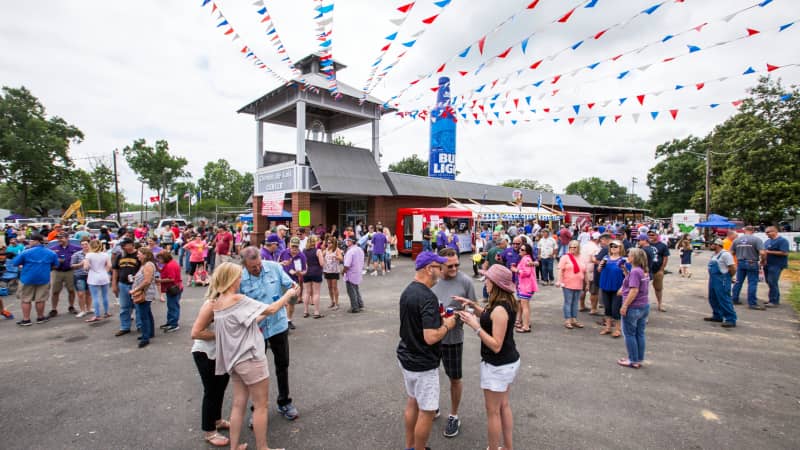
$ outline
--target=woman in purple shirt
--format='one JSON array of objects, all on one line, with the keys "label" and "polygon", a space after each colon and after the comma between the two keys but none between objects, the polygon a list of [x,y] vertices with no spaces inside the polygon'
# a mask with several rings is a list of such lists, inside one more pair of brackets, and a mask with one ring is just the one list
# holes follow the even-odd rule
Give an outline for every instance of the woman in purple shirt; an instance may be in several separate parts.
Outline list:
[{"label": "woman in purple shirt", "polygon": [[628,254],[628,260],[632,268],[625,268],[626,275],[619,293],[624,299],[620,311],[622,318],[622,328],[629,357],[616,361],[620,365],[637,369],[641,367],[644,358],[645,346],[645,329],[650,307],[648,298],[650,277],[647,271],[647,255],[640,248],[631,248]]}]

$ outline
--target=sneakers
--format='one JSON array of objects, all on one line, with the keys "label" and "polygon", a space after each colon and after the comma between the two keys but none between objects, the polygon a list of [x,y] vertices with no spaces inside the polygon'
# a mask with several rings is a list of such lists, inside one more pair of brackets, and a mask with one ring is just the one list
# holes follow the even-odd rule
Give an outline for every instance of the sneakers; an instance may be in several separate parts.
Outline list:
[{"label": "sneakers", "polygon": [[450,415],[447,422],[445,429],[443,433],[444,436],[450,438],[457,436],[460,430],[460,422],[459,418],[454,416]]},{"label": "sneakers", "polygon": [[36,323],[39,324],[43,324],[49,321],[49,318],[46,316],[42,317],[37,318]]},{"label": "sneakers", "polygon": [[57,316],[58,315],[58,311],[54,309],[52,309],[49,313],[49,317],[52,318]]},{"label": "sneakers", "polygon": [[14,319],[14,315],[10,312],[7,310],[2,310],[1,312],[0,310],[0,314],[3,317],[8,320]]},{"label": "sneakers", "polygon": [[76,314],[76,318],[80,318],[84,317],[89,313],[82,311],[80,311],[80,312]]},{"label": "sneakers", "polygon": [[277,408],[278,413],[288,420],[294,420],[298,418],[299,414],[297,410],[292,403],[282,406],[278,405]]},{"label": "sneakers", "polygon": [[118,330],[114,335],[114,336],[118,337],[131,333],[131,331],[129,330]]},{"label": "sneakers", "polygon": [[30,326],[33,324],[31,320],[22,320],[15,323],[19,326]]},{"label": "sneakers", "polygon": [[435,412],[434,419],[436,419],[440,417],[440,410],[438,407]]},{"label": "sneakers", "polygon": [[165,324],[159,326],[159,329],[163,329],[162,330],[170,327],[170,325],[165,323]]},{"label": "sneakers", "polygon": [[169,326],[163,329],[165,333],[169,333],[178,331],[181,328],[177,325],[173,326]]},{"label": "sneakers", "polygon": [[737,325],[733,322],[723,322],[721,325],[721,327],[726,328],[735,328],[736,326]]},{"label": "sneakers", "polygon": [[296,328],[292,321],[288,321],[288,328],[291,330],[295,330]]},{"label": "sneakers", "polygon": [[71,314],[77,314],[77,312],[74,306],[69,306],[68,308],[68,312]]}]

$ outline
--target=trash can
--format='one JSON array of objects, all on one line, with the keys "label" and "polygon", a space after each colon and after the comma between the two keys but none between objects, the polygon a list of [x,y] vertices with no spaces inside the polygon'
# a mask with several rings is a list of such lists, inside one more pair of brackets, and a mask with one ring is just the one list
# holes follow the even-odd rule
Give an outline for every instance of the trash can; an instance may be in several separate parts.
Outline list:
[{"label": "trash can", "polygon": [[800,251],[800,236],[796,236],[794,237],[795,247],[795,251]]},{"label": "trash can", "polygon": [[411,255],[413,261],[415,261],[419,253],[420,254],[423,250],[423,246],[422,242],[414,241],[413,243],[412,241],[411,252],[412,250]]}]

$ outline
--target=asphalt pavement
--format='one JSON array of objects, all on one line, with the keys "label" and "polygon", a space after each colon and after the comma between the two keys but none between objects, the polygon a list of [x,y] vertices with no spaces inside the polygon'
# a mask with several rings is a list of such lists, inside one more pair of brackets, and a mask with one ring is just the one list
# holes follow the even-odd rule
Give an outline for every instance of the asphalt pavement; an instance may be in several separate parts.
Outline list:
[{"label": "asphalt pavement", "polygon": [[[706,294],[708,252],[696,253],[692,279],[678,277],[675,257],[665,280],[666,313],[652,312],[647,329],[646,364],[639,370],[620,367],[614,361],[626,355],[623,340],[600,335],[596,318],[580,313],[586,329],[567,330],[562,326],[560,289],[543,286],[532,301],[533,333],[514,336],[523,361],[511,394],[516,449],[719,449],[797,449],[800,442],[800,358],[797,317],[787,303],[768,311],[753,311],[738,307],[738,328],[728,330],[702,320],[709,312]],[[157,335],[145,349],[137,349],[136,333],[114,338],[118,317],[91,326],[66,313],[66,293],[62,293],[61,314],[46,324],[22,328],[9,321],[0,322],[0,423],[3,434],[1,449],[206,449],[199,426],[202,386],[190,353],[190,329],[205,290],[187,287],[182,303],[181,331]],[[366,277],[361,289],[367,309],[356,316],[345,312],[348,301],[343,285],[340,312],[329,311],[327,291],[323,286],[323,319],[302,318],[302,304],[296,314],[297,330],[291,333],[290,391],[301,417],[289,423],[274,411],[275,381],[271,376],[269,442],[272,448],[389,450],[404,448],[402,413],[406,397],[395,355],[399,324],[397,306],[400,293],[413,277],[411,261],[406,257],[394,263],[394,270],[386,277]],[[486,449],[486,420],[479,380],[479,342],[473,333],[465,333],[464,392],[461,408],[462,432],[452,440],[441,436],[449,409],[449,383],[441,371],[441,418],[435,422],[429,445],[434,449]],[[166,306],[158,301],[153,307],[157,325],[164,323]],[[8,297],[5,304],[19,318],[18,300]],[[759,284],[759,298],[766,299],[766,285]],[[251,432],[245,431],[251,449],[256,445]],[[464,254],[462,269],[469,271],[469,258]],[[223,412],[230,410],[230,386]]]}]

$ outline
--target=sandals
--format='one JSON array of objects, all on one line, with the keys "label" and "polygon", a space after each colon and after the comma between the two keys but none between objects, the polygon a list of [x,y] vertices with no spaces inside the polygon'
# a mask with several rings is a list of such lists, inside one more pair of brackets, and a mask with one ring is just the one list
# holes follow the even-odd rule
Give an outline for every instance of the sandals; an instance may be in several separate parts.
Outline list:
[{"label": "sandals", "polygon": [[576,328],[584,328],[584,325],[581,323],[577,321],[576,321],[571,324]]},{"label": "sandals", "polygon": [[311,317],[313,317],[313,319],[319,319],[325,317],[324,315],[320,314],[315,314]]},{"label": "sandals", "polygon": [[332,310],[337,311],[339,310],[339,305],[336,305],[332,307]]},{"label": "sandals", "polygon": [[212,433],[214,434],[208,436],[204,436],[204,440],[209,444],[215,447],[227,447],[230,443],[230,439],[216,432]]},{"label": "sandals", "polygon": [[599,334],[602,335],[612,334],[610,328],[605,328],[601,330]]},{"label": "sandals", "polygon": [[567,321],[564,325],[565,328],[570,329],[574,329],[574,327],[572,323],[568,322]]},{"label": "sandals", "polygon": [[613,339],[614,338],[618,338],[621,337],[621,332],[619,330],[615,330],[612,334]]},{"label": "sandals", "polygon": [[635,369],[637,369],[641,368],[641,363],[631,363],[629,359],[627,358],[623,358],[617,361],[618,365]]},{"label": "sandals", "polygon": [[336,305],[333,303],[332,303],[327,307],[330,309],[335,307]]},{"label": "sandals", "polygon": [[306,313],[303,314],[303,318],[307,318],[311,315],[310,314],[306,312]]},{"label": "sandals", "polygon": [[221,430],[229,430],[230,428],[230,422],[226,420],[222,419],[221,419],[217,422],[216,427],[217,431]]},{"label": "sandals", "polygon": [[531,328],[516,327],[515,330],[516,332],[521,333],[531,333]]},{"label": "sandals", "polygon": [[84,321],[87,323],[93,323],[102,321],[102,320],[99,316],[95,316],[93,317]]}]

